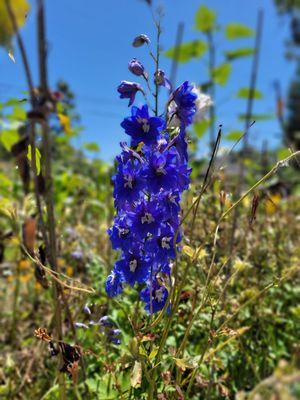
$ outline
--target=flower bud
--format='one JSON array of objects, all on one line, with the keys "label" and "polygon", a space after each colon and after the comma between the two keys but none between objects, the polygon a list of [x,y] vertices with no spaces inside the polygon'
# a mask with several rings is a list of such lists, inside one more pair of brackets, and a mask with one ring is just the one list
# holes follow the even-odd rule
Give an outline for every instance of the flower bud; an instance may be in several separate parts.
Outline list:
[{"label": "flower bud", "polygon": [[133,43],[132,42],[133,47],[140,47],[144,45],[146,42],[146,44],[150,44],[150,40],[147,35],[143,34],[141,34],[134,38]]},{"label": "flower bud", "polygon": [[139,76],[143,76],[145,75],[145,71],[144,67],[141,63],[140,60],[139,62],[136,58],[133,58],[129,63],[128,65],[129,71],[133,73],[134,75]]}]

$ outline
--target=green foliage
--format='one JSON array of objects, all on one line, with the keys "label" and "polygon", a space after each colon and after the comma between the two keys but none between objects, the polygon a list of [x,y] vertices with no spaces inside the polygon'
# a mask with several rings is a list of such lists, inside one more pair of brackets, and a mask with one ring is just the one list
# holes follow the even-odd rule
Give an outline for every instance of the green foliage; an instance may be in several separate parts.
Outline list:
[{"label": "green foliage", "polygon": [[238,130],[234,130],[236,131],[232,131],[226,135],[226,139],[232,141],[237,141],[243,136],[243,132]]},{"label": "green foliage", "polygon": [[215,82],[216,83],[223,86],[227,83],[228,80],[232,70],[232,67],[230,63],[223,63],[215,68],[212,72],[212,75]]},{"label": "green foliage", "polygon": [[87,142],[83,144],[83,148],[86,150],[87,150],[91,152],[99,152],[100,150],[100,149],[99,145],[95,142]]},{"label": "green foliage", "polygon": [[196,11],[195,20],[195,28],[200,31],[206,33],[210,32],[215,29],[216,19],[216,15],[215,11],[211,9],[204,5],[201,5],[197,12]]},{"label": "green foliage", "polygon": [[166,57],[175,59],[175,57],[178,62],[184,63],[189,61],[194,58],[200,58],[204,55],[207,50],[207,45],[204,41],[198,40],[196,40],[191,42],[185,43],[183,44],[178,47],[174,47],[165,52]]},{"label": "green foliage", "polygon": [[[14,32],[12,24],[6,8],[5,2],[4,0],[0,2],[0,46],[3,46],[7,48],[11,45],[11,42]],[[26,15],[28,14],[30,7],[27,0],[12,0],[10,1],[13,12],[15,16],[17,25],[19,28],[22,27],[26,20]]]},{"label": "green foliage", "polygon": [[225,54],[226,58],[230,61],[232,61],[239,58],[246,57],[247,57],[254,54],[254,48],[250,47],[242,47],[244,48],[239,48],[234,50],[226,51]]},{"label": "green foliage", "polygon": [[232,40],[248,37],[252,37],[254,35],[254,31],[252,29],[245,25],[238,23],[231,23],[225,26],[225,35],[227,39]]},{"label": "green foliage", "polygon": [[0,140],[5,149],[10,152],[13,145],[18,142],[19,138],[19,135],[17,131],[15,130],[5,130],[0,133]]},{"label": "green foliage", "polygon": [[202,121],[194,123],[193,125],[194,131],[198,139],[201,139],[210,125],[210,123],[211,123],[209,119],[203,119]]},{"label": "green foliage", "polygon": [[[270,113],[267,113],[263,114],[252,114],[251,119],[255,121],[264,121],[272,119],[276,118],[275,117],[275,115]],[[248,119],[248,117],[247,115],[243,113],[244,114],[239,114],[239,120],[245,121],[244,120]]]},{"label": "green foliage", "polygon": [[279,160],[283,159],[290,155],[291,154],[289,149],[285,148],[282,148],[278,149],[276,154],[278,159]]},{"label": "green foliage", "polygon": [[242,89],[241,87],[237,93],[237,97],[243,99],[247,99],[251,96],[249,95],[251,94],[252,96],[255,100],[259,100],[263,98],[262,92],[257,89],[254,90],[253,93],[251,93],[250,94],[250,89],[249,88],[245,88],[243,87]]}]

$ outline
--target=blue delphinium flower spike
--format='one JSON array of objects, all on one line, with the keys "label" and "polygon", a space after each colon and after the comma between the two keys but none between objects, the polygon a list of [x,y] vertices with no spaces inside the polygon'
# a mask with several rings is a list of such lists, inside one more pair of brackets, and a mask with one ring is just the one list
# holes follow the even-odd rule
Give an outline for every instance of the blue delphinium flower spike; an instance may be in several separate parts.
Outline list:
[{"label": "blue delphinium flower spike", "polygon": [[[121,251],[120,257],[106,281],[106,291],[109,296],[116,296],[121,293],[125,284],[143,286],[139,296],[145,304],[145,311],[153,313],[163,309],[168,299],[171,282],[172,261],[180,249],[179,244],[182,238],[180,214],[181,193],[189,187],[191,169],[188,165],[187,143],[185,137],[185,129],[192,122],[196,109],[196,100],[197,96],[193,91],[193,86],[186,81],[171,93],[168,103],[168,111],[166,120],[158,116],[152,116],[147,105],[139,107],[132,106],[131,115],[124,119],[121,125],[130,139],[130,147],[125,143],[121,144],[122,152],[117,158],[117,171],[113,178],[115,206],[117,213],[114,219],[113,225],[108,231],[113,248]],[[121,97],[128,97],[132,103],[137,90],[135,84],[126,82]],[[161,86],[170,87],[163,71],[159,70],[155,76],[155,83]],[[174,132],[168,128],[172,127],[174,120],[179,128]],[[143,73],[140,65],[135,64],[136,70],[137,74]],[[172,306],[168,304],[167,311]],[[116,344],[119,339],[115,337]]]}]

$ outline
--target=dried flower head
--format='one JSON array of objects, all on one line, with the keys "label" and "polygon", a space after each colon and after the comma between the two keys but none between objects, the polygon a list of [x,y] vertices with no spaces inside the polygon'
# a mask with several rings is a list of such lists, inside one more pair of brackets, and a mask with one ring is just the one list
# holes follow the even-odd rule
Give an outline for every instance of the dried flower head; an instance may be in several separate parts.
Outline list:
[{"label": "dried flower head", "polygon": [[34,335],[39,339],[43,341],[48,343],[52,341],[52,338],[50,334],[48,333],[46,328],[39,328],[34,331]]}]

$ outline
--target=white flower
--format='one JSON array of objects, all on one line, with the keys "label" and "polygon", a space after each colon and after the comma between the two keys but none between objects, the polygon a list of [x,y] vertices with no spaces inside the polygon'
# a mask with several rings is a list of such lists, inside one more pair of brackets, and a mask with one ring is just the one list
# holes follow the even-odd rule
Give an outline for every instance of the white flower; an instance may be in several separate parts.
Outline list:
[{"label": "white flower", "polygon": [[210,96],[206,94],[201,92],[199,88],[195,85],[192,91],[197,95],[196,106],[197,110],[193,120],[193,122],[199,122],[203,121],[208,110],[213,104],[213,102]]}]

